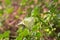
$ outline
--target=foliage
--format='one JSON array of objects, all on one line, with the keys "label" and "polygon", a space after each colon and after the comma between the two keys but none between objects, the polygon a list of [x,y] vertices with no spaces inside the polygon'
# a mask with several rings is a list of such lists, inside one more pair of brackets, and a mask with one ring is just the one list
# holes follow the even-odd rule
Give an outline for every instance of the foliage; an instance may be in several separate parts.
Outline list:
[{"label": "foliage", "polygon": [[[20,5],[18,10],[16,10],[18,14],[15,15],[15,18],[13,18],[14,16],[12,16],[12,17],[10,16],[12,20],[12,18],[15,20],[19,19],[19,16],[20,16],[25,13],[25,10],[27,14],[26,17],[21,22],[18,22],[18,26],[19,27],[17,31],[18,36],[16,37],[16,40],[45,40],[45,39],[48,40],[49,38],[50,40],[54,40],[55,38],[56,40],[60,40],[60,8],[59,7],[60,7],[60,3],[59,3],[59,0],[52,0],[53,1],[45,0],[45,3],[44,0],[22,0],[22,1],[19,0],[19,3],[18,3]],[[14,11],[14,7],[12,6],[12,1],[9,0],[5,0],[4,4],[2,4],[0,5],[0,27],[4,26],[4,21],[9,19],[9,15],[13,15],[13,11],[16,12]],[[8,40],[9,39],[10,30],[6,31],[3,34],[0,34],[0,39],[2,39],[2,40],[5,39],[5,40]],[[2,6],[5,8],[2,8]],[[3,3],[2,1],[1,3]],[[21,19],[23,18],[21,17]],[[48,1],[46,2],[46,1]],[[26,9],[28,9],[26,10]],[[22,24],[24,24],[22,25]],[[23,25],[25,25],[23,26]],[[14,0],[15,1],[15,0]],[[8,25],[8,24],[7,24]],[[17,25],[17,24],[16,24]],[[12,26],[12,25],[11,26]],[[6,39],[7,38],[7,39]],[[47,39],[46,38],[47,38]]]}]

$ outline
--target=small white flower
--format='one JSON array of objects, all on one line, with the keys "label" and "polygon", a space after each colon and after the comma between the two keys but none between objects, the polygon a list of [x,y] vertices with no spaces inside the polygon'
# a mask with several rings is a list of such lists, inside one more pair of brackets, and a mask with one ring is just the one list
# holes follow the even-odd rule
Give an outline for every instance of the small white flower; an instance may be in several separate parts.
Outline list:
[{"label": "small white flower", "polygon": [[23,24],[27,27],[30,28],[33,26],[34,22],[34,18],[32,17],[27,17],[29,18],[25,18],[22,22],[18,23],[18,25]]}]

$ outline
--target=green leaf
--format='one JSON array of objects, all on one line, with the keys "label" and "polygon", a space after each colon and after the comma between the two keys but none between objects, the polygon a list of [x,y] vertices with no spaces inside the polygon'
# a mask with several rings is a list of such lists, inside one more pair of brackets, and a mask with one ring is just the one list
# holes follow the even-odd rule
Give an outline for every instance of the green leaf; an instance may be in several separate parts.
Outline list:
[{"label": "green leaf", "polygon": [[40,32],[37,32],[36,35],[37,37],[41,37],[42,36]]},{"label": "green leaf", "polygon": [[0,10],[0,15],[4,14],[3,13],[3,10]]},{"label": "green leaf", "polygon": [[0,39],[3,38],[3,34],[0,34]]},{"label": "green leaf", "polygon": [[32,27],[32,30],[35,31],[39,30],[40,26],[40,23],[38,23]]},{"label": "green leaf", "polygon": [[23,36],[25,36],[29,35],[29,30],[27,29],[25,29],[22,33]]},{"label": "green leaf", "polygon": [[29,0],[22,0],[20,4],[22,5],[26,5],[26,2]]},{"label": "green leaf", "polygon": [[20,16],[16,15],[15,18],[18,19],[19,17]]},{"label": "green leaf", "polygon": [[30,5],[34,3],[34,1],[33,0],[29,2]]},{"label": "green leaf", "polygon": [[3,33],[4,36],[2,37],[6,38],[10,36],[9,35],[10,31],[7,31]]},{"label": "green leaf", "polygon": [[22,38],[28,35],[29,35],[29,30],[25,28],[24,30],[20,31],[18,32],[20,32],[18,38],[17,36],[16,40],[22,40]]},{"label": "green leaf", "polygon": [[54,2],[58,2],[58,0],[53,0]]},{"label": "green leaf", "polygon": [[19,36],[15,39],[18,40],[22,40],[22,38],[23,37]]},{"label": "green leaf", "polygon": [[5,4],[7,5],[11,4],[11,0],[5,0]]},{"label": "green leaf", "polygon": [[50,11],[52,13],[56,12],[55,11],[55,8],[51,8]]},{"label": "green leaf", "polygon": [[40,15],[39,14],[39,7],[37,6],[32,10],[31,15],[34,16]]},{"label": "green leaf", "polygon": [[13,7],[9,8],[9,7],[5,9],[5,12],[9,14],[13,12],[14,8],[13,10]]},{"label": "green leaf", "polygon": [[47,24],[41,17],[37,16],[37,17],[40,23],[41,21],[43,25],[48,26]]}]

